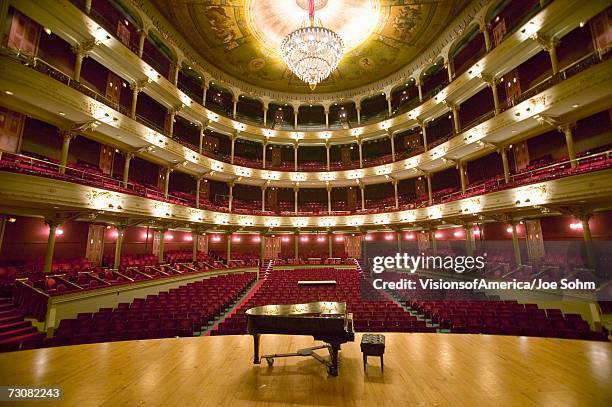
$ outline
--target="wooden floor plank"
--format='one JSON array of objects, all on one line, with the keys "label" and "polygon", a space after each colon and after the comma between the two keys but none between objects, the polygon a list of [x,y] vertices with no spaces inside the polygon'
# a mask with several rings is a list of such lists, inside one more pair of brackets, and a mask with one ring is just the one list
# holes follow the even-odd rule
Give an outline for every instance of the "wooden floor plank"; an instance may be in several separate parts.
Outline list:
[{"label": "wooden floor plank", "polygon": [[[612,345],[608,343],[556,339],[476,335],[386,333],[385,373],[381,373],[379,358],[370,358],[367,373],[363,371],[358,334],[356,341],[342,346],[339,378],[328,377],[324,368],[314,360],[305,358],[277,359],[271,368],[264,361],[258,367],[252,364],[252,340],[250,336],[220,336],[107,343],[54,348],[0,354],[0,385],[43,386],[61,386],[65,396],[58,406],[261,406],[297,405],[302,406],[387,406],[472,406],[476,405],[523,406],[563,405],[576,406],[612,406]],[[313,345],[310,337],[270,335],[262,337],[261,354],[286,352]],[[38,401],[24,404],[37,405],[46,404]]]}]

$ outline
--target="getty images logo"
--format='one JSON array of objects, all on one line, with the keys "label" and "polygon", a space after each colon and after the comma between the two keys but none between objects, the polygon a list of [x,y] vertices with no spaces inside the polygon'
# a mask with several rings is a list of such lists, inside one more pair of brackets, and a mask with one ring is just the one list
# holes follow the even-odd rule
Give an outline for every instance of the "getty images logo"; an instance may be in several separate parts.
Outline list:
[{"label": "getty images logo", "polygon": [[457,273],[462,273],[467,270],[473,270],[471,269],[482,270],[485,266],[485,256],[430,256],[420,255],[414,256],[407,253],[396,253],[395,256],[377,256],[373,258],[373,263],[372,272],[379,273],[392,270],[397,271],[407,271],[413,273],[419,269],[436,270],[452,270]]}]

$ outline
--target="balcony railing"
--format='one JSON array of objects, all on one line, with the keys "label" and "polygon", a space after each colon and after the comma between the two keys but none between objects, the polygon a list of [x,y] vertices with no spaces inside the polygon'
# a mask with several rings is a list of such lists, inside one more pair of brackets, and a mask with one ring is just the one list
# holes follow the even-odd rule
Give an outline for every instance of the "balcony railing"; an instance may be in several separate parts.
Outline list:
[{"label": "balcony railing", "polygon": [[[74,81],[71,77],[37,57],[32,57],[9,48],[1,48],[2,55],[12,58],[33,69],[61,82],[114,109],[129,117],[130,113],[127,108],[77,81]],[[597,50],[585,56],[551,77],[524,91],[518,98],[513,101],[512,105],[518,104],[565,80],[570,78],[591,67],[608,59],[610,54],[609,50],[603,53]],[[495,112],[489,111],[477,118],[472,120],[462,127],[463,132],[493,117]],[[138,114],[135,120],[171,138],[161,126]],[[364,158],[364,168],[391,162],[383,157]],[[241,157],[241,165],[253,168],[261,168],[260,161]],[[226,155],[219,155],[209,152],[204,155],[229,163],[231,158]],[[285,171],[294,171],[295,167],[291,161],[276,167]],[[308,166],[302,166],[298,162],[298,171],[322,171],[327,169],[310,170]],[[191,148],[196,152],[200,149],[175,137],[178,142]],[[337,169],[350,169],[355,168],[356,163]],[[508,103],[504,102],[500,107],[502,111],[508,108]],[[453,135],[443,139],[439,143],[449,140]],[[209,104],[208,109],[214,104]],[[430,147],[435,146],[430,142]],[[400,156],[403,152],[397,152]],[[321,166],[327,166],[323,162]]]},{"label": "balcony railing", "polygon": [[[190,207],[195,206],[195,195],[176,191],[166,197],[160,190],[131,181],[126,185],[121,181],[87,169],[68,166],[64,168],[66,173],[61,175],[62,166],[56,163],[12,153],[3,153],[0,160],[0,170],[45,177],[82,184]],[[612,148],[605,151],[592,154],[586,154],[573,160],[567,160],[535,168],[529,168],[519,173],[511,175],[507,184],[501,175],[468,187],[464,193],[449,188],[432,192],[432,204],[440,204],[477,195],[481,195],[506,189],[559,178],[612,168]],[[401,206],[396,209],[393,196],[374,200],[366,199],[366,210],[344,210],[335,203],[334,207],[342,210],[328,213],[326,204],[318,203],[300,204],[296,214],[293,202],[278,202],[274,211],[261,211],[261,202],[235,199],[232,213],[258,215],[305,216],[361,214],[392,212],[398,210],[422,208],[430,205],[427,198],[412,199],[404,196],[397,196]],[[218,212],[229,212],[225,199],[211,201],[204,198],[200,200],[200,208]],[[573,161],[576,167],[571,167]],[[108,208],[113,209],[112,203]]]}]

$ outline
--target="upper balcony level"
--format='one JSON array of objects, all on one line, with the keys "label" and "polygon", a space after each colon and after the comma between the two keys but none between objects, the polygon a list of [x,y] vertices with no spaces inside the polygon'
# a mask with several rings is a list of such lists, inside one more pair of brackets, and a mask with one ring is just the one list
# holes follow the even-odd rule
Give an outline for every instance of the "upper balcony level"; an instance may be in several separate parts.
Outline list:
[{"label": "upper balcony level", "polygon": [[[138,26],[144,20],[133,15],[123,15],[112,1],[95,2],[90,8],[77,1],[78,8],[65,0],[52,5],[30,1],[16,2],[14,7],[34,19],[73,48],[79,65],[91,58],[110,69],[138,94],[145,94],[159,102],[165,115],[180,116],[195,124],[229,136],[280,144],[319,145],[346,143],[384,137],[411,128],[448,112],[451,105],[458,105],[491,82],[499,79],[523,61],[543,49],[550,50],[552,60],[557,40],[607,7],[604,1],[585,2],[555,1],[540,10],[540,2],[529,2],[529,7],[517,7],[516,2],[488,3],[475,23],[458,29],[461,33],[442,50],[436,49],[435,56],[398,82],[376,88],[377,96],[348,102],[349,98],[330,99],[324,107],[313,100],[299,103],[291,100],[274,100],[256,101],[252,93],[242,92],[235,88],[223,90],[223,84],[207,79],[207,74],[198,71],[197,66],[177,57],[178,51],[172,52],[154,29]],[[172,136],[167,124],[157,122],[157,130]],[[64,12],[61,20],[56,16],[58,3]],[[321,131],[312,131],[313,126],[319,126],[326,125]],[[566,3],[577,3],[572,9]]]}]

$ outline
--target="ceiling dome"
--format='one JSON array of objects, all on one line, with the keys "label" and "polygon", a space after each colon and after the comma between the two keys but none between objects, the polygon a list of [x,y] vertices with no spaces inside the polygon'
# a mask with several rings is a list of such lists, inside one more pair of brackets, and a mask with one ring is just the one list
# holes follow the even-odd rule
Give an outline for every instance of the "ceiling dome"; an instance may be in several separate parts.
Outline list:
[{"label": "ceiling dome", "polygon": [[[380,3],[375,0],[331,0],[315,2],[315,10],[318,2],[319,8],[316,13],[316,17],[321,20],[323,26],[333,31],[343,39],[346,53],[364,42],[375,30],[379,23],[380,13]],[[308,18],[307,0],[305,10],[299,0],[294,1],[288,0],[283,1],[273,0],[247,0],[248,21],[250,30],[260,43],[262,47],[266,47],[271,53],[280,56],[279,50],[282,41],[287,35],[301,26]]]},{"label": "ceiling dome", "polygon": [[[206,62],[225,75],[242,82],[280,94],[285,93],[288,99],[295,93],[305,94],[312,93],[309,85],[298,78],[288,69],[279,52],[281,42],[286,35],[300,27],[308,19],[307,0],[226,0],[222,2],[206,0],[195,2],[191,0],[151,0],[175,28]],[[317,85],[315,93],[332,93],[345,91],[376,82],[400,70],[421,54],[438,36],[469,1],[457,0],[436,1],[410,4],[389,0],[317,0],[314,5],[318,8],[316,15],[326,27],[340,35],[345,45],[345,53],[337,68],[329,77]]]}]

